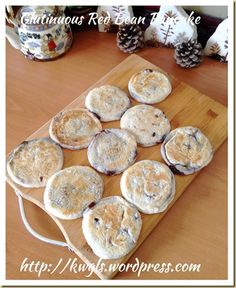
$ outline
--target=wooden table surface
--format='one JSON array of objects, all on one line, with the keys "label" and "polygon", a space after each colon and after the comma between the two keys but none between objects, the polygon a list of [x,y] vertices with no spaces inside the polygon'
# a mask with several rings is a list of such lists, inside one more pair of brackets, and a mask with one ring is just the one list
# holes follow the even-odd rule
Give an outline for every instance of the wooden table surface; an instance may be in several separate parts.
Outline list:
[{"label": "wooden table surface", "polygon": [[[178,272],[166,273],[145,272],[138,278],[136,274],[130,271],[117,274],[116,279],[227,279],[227,143],[225,142],[216,153],[210,165],[203,170],[161,221],[141,246],[130,259],[128,263],[135,263],[135,258],[147,263],[192,263],[201,264],[200,272]],[[6,55],[7,121],[7,153],[40,127],[64,107],[76,98],[91,85],[128,56],[119,50],[116,46],[115,34],[105,33],[90,30],[74,32],[74,44],[67,54],[55,61],[47,62],[36,62],[28,60],[18,51],[6,43]],[[64,262],[71,258],[77,258],[77,264],[83,263],[76,255],[63,248],[43,243],[29,234],[23,224],[20,216],[16,194],[7,184],[6,195],[6,232],[7,236],[6,253],[6,279],[39,279],[35,273],[27,272],[18,272],[22,262],[26,257],[31,261],[40,261],[54,265],[62,258]],[[147,47],[137,54],[165,70],[176,77],[223,104],[227,106],[227,65],[208,58],[197,68],[189,70],[178,67],[175,63],[172,49]],[[42,234],[48,237],[64,241],[61,232],[52,220],[34,204],[24,201],[27,215],[33,227]],[[87,272],[74,273],[67,270],[62,274],[52,274],[44,272],[40,279],[86,279]],[[89,279],[99,279],[94,273]]]}]

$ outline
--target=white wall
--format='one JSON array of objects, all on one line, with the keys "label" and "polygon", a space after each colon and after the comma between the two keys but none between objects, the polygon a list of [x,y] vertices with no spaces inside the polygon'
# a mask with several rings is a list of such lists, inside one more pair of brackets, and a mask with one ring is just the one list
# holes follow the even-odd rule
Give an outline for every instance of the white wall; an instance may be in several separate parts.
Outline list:
[{"label": "white wall", "polygon": [[227,18],[228,14],[228,7],[226,6],[182,6],[184,9],[191,10],[201,13],[209,15],[220,18],[225,19],[223,18]]}]

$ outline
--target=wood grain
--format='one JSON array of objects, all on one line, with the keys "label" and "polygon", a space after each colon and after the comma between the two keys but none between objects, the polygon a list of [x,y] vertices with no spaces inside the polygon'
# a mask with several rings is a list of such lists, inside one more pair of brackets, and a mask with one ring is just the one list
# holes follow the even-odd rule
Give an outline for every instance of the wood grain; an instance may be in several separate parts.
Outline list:
[{"label": "wood grain", "polygon": [[[185,273],[181,272],[165,273],[160,274],[153,271],[143,272],[138,278],[137,274],[129,270],[116,275],[114,279],[227,279],[227,140],[217,151],[212,161],[198,176],[191,184],[153,231],[131,257],[127,263],[135,263],[135,258],[148,263],[161,263],[170,262],[174,264],[181,262],[201,263],[202,267],[200,272],[189,271]],[[95,30],[87,30],[83,31],[79,29],[74,35],[74,42],[72,47],[65,56],[55,61],[44,63],[30,61],[25,58],[7,42],[6,47],[6,89],[7,129],[6,133],[7,147],[7,153],[26,138],[77,97],[86,89],[128,56],[116,47],[116,34],[108,33],[99,33]],[[20,272],[19,267],[26,256],[31,261],[35,260],[56,265],[60,258],[65,262],[75,258],[78,264],[83,264],[82,260],[74,253],[60,247],[49,245],[38,240],[26,231],[20,216],[17,199],[11,186],[7,184],[6,191],[6,279],[99,279],[95,273],[86,278],[87,272],[74,273],[67,269],[61,274],[57,273],[52,275],[46,271],[38,278],[36,273],[28,271]],[[225,105],[227,104],[227,65],[206,57],[200,66],[195,69],[184,69],[175,64],[173,57],[173,49],[146,47],[136,53],[194,88]],[[32,226],[43,235],[53,239],[64,240],[61,231],[52,219],[40,208],[28,200],[24,201],[27,216]]]},{"label": "wood grain", "polygon": [[[225,141],[227,133],[227,109],[222,105],[202,94],[197,90],[178,80],[171,76],[173,88],[171,95],[164,101],[156,106],[164,111],[167,116],[171,121],[172,128],[188,125],[197,126],[207,135],[212,143],[215,150]],[[127,91],[127,84],[130,77],[141,69],[146,68],[156,68],[153,64],[135,55],[130,56],[100,80],[88,89],[104,84],[114,84]],[[81,219],[69,221],[63,221],[52,217],[62,231],[68,243],[74,247],[75,251],[81,259],[87,263],[95,263],[99,260],[92,252],[82,235],[81,228]],[[143,221],[143,227],[137,247],[141,244],[167,211],[163,213],[154,215],[142,215]],[[65,167],[78,164],[83,165],[88,165],[86,150],[74,151],[64,150],[65,154]],[[23,197],[33,202],[44,210],[42,201],[43,189],[23,189],[9,181],[12,186],[21,191]],[[112,176],[114,177],[102,176],[105,183],[105,191],[104,196],[120,194],[119,184],[120,176]],[[159,152],[159,146],[148,148],[138,148],[138,160],[147,159],[152,159],[162,161]],[[193,181],[197,174],[187,176],[176,176],[177,186],[177,193],[172,205],[184,191],[187,186]],[[81,95],[77,99],[67,106],[67,108],[74,108],[83,106],[85,97],[88,91],[86,91]],[[32,139],[48,135],[48,123],[41,128],[28,138]],[[134,251],[134,249],[130,254],[122,259],[112,261],[108,260],[104,261],[106,264],[113,263],[125,263]],[[113,277],[116,273],[101,273],[97,271],[99,277],[105,279]],[[103,128],[112,127],[119,127],[119,121],[104,124]],[[134,100],[132,104],[137,104]]]}]

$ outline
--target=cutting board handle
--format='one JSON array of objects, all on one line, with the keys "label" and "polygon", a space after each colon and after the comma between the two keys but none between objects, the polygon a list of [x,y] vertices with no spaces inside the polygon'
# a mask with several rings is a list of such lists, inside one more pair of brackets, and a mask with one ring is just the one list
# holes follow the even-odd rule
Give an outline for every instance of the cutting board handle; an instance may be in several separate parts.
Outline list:
[{"label": "cutting board handle", "polygon": [[19,192],[16,189],[15,192],[16,193],[18,197],[18,202],[21,216],[24,224],[29,233],[31,234],[38,239],[44,242],[54,245],[64,247],[66,247],[70,250],[68,251],[72,251],[74,250],[69,244],[65,242],[52,239],[46,237],[40,234],[33,229],[30,225],[27,219],[25,212],[23,199]]}]

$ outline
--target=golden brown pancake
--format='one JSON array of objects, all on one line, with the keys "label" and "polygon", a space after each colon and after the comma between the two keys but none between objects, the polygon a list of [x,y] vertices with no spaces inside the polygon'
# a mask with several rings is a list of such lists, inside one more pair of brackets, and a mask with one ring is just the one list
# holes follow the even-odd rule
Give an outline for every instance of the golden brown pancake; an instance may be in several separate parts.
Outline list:
[{"label": "golden brown pancake", "polygon": [[13,181],[18,184],[25,187],[42,187],[46,185],[48,179],[55,173],[62,169],[63,165],[63,153],[61,148],[49,138],[41,138],[39,139],[25,141],[12,151],[9,156],[7,162],[7,170],[8,174]]},{"label": "golden brown pancake", "polygon": [[100,175],[90,167],[86,166],[71,166],[60,171],[52,176],[48,181],[44,194],[44,202],[46,210],[50,213],[59,218],[64,219],[73,219],[77,218],[82,217],[84,211],[92,202],[96,202],[102,197],[103,189],[103,181]]},{"label": "golden brown pancake", "polygon": [[165,210],[169,204],[173,200],[175,193],[175,179],[173,174],[169,168],[164,164],[156,161],[150,160],[144,160],[136,163],[130,167],[123,173],[120,184],[122,193],[126,200],[133,204],[142,212],[148,214],[159,213]]},{"label": "golden brown pancake", "polygon": [[91,90],[86,97],[85,104],[86,108],[90,111],[97,115],[101,122],[105,122],[119,120],[123,114],[130,106],[130,100],[125,92],[119,88],[115,86],[109,85],[105,85],[103,86],[97,87]]},{"label": "golden brown pancake", "polygon": [[165,115],[160,109],[153,107],[149,105],[141,104],[143,105],[137,105],[127,110],[124,114],[121,119],[120,125],[122,129],[125,129],[134,135],[138,144],[144,147],[152,146],[163,141],[168,133],[169,133],[171,128],[169,120],[167,119]]},{"label": "golden brown pancake", "polygon": [[187,175],[187,174],[191,174],[200,170],[204,167],[209,164],[212,159],[213,155],[213,149],[211,144],[207,137],[201,132],[199,128],[188,126],[190,127],[181,127],[174,130],[169,133],[163,143],[161,147],[161,153],[163,158],[169,166],[174,172]]},{"label": "golden brown pancake", "polygon": [[124,171],[128,167],[133,164],[136,158],[137,154],[137,144],[134,136],[127,131],[122,129],[111,128],[104,130],[95,136],[88,148],[88,159],[92,167],[98,171],[108,175],[118,174]]},{"label": "golden brown pancake", "polygon": [[137,101],[142,103],[151,104],[158,103],[162,101],[170,94],[172,89],[170,80],[166,75],[157,70],[149,69],[144,69],[132,76],[128,84],[128,88],[131,96]]},{"label": "golden brown pancake", "polygon": [[121,197],[117,196],[113,196],[104,198],[97,203],[92,208],[85,211],[82,224],[83,233],[87,242],[95,254],[99,257],[105,259],[116,259],[126,255],[135,247],[139,236],[142,225],[142,221],[139,213],[135,207],[130,204]]},{"label": "golden brown pancake", "polygon": [[69,149],[73,150],[80,149],[88,147],[88,146],[94,135],[102,130],[101,122],[90,112],[86,109],[82,108],[77,109],[64,111],[55,116],[51,122],[49,129],[49,133],[51,138],[57,143],[63,147]]}]

